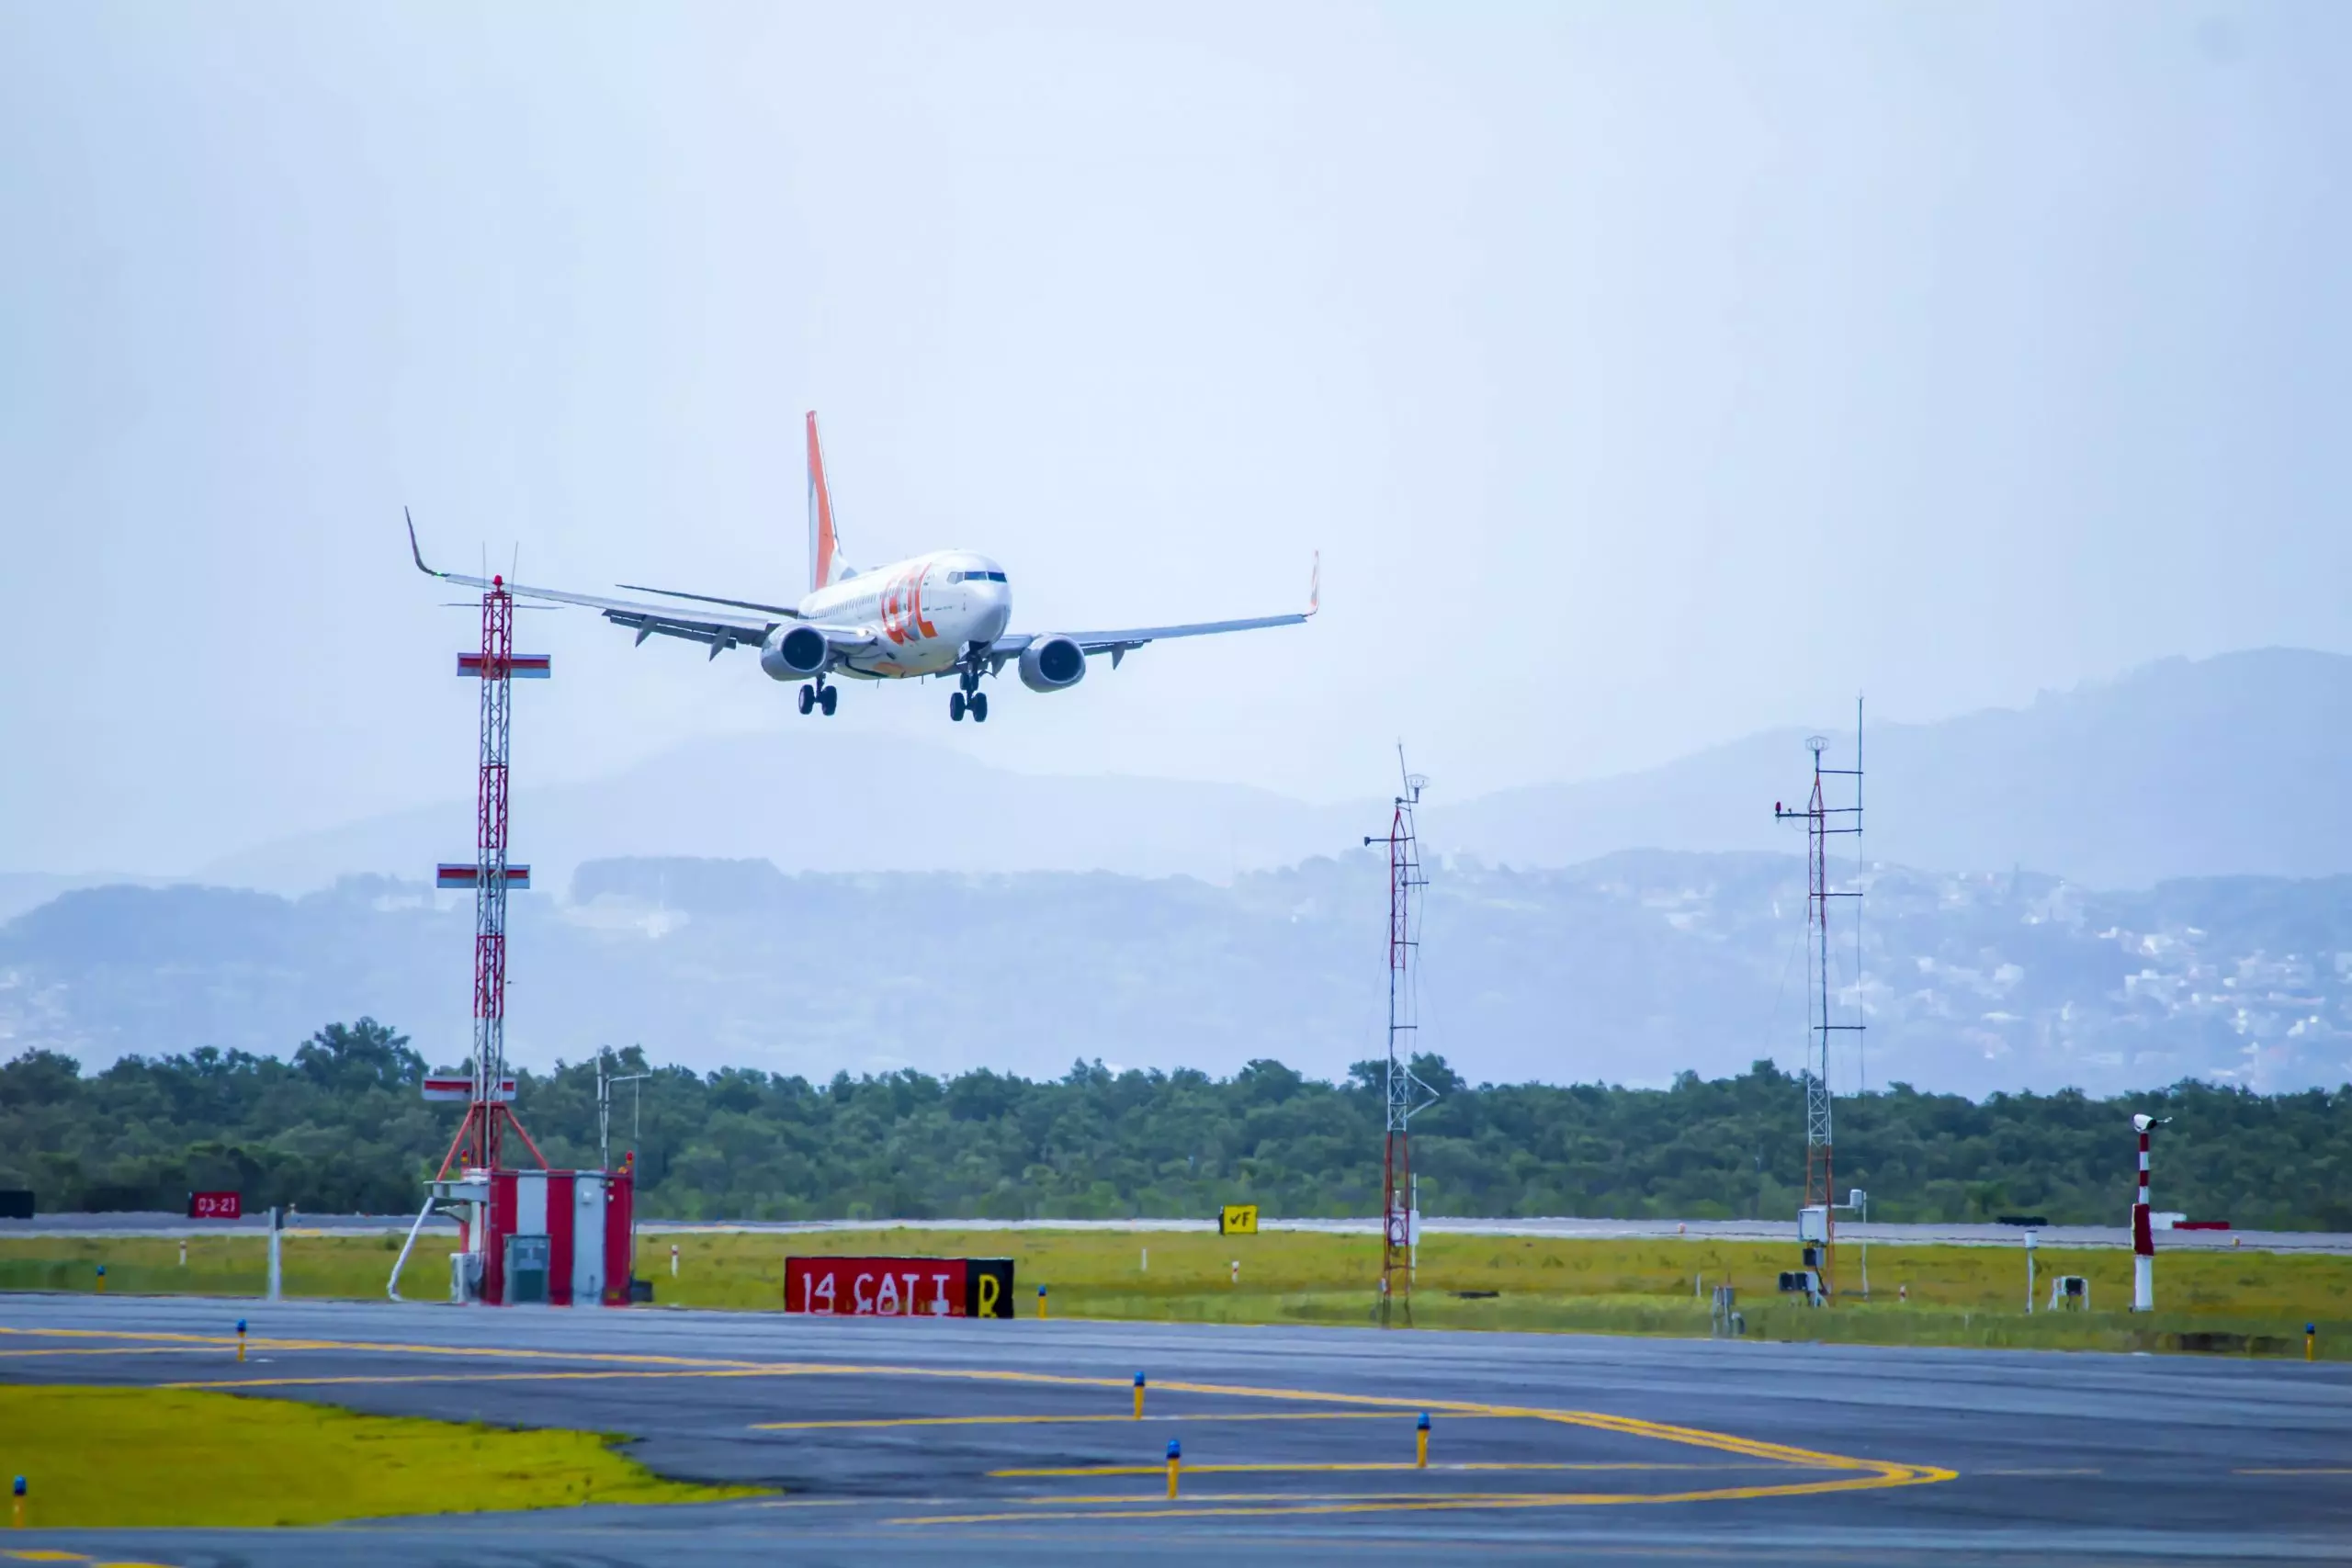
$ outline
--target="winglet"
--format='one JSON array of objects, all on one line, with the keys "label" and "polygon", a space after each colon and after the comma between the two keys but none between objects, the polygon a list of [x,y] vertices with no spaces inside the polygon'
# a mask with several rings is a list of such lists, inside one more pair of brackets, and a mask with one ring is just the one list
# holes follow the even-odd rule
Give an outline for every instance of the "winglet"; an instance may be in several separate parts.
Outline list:
[{"label": "winglet", "polygon": [[425,574],[438,577],[444,575],[430,569],[423,559],[414,529],[413,517],[408,507],[403,505],[403,513],[412,547],[412,555],[417,569]]},{"label": "winglet", "polygon": [[1314,554],[1310,581],[1310,593],[1305,615],[1311,618],[1319,612],[1319,548]]},{"label": "winglet", "polygon": [[808,547],[810,592],[828,586],[834,579],[838,546],[829,487],[824,470],[815,411],[806,413],[808,520],[809,536]]}]

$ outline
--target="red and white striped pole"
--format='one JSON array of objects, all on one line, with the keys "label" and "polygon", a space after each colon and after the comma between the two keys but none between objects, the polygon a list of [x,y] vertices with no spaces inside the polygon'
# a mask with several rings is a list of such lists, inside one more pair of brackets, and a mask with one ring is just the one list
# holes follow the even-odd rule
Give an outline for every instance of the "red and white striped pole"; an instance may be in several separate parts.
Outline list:
[{"label": "red and white striped pole", "polygon": [[2168,1123],[2170,1118],[2154,1118],[2144,1114],[2134,1114],[2133,1122],[2138,1136],[2138,1185],[2132,1222],[2134,1258],[2133,1312],[2151,1312],[2154,1310],[2153,1285],[2154,1247],[2150,1200],[2150,1139],[2152,1128]]}]

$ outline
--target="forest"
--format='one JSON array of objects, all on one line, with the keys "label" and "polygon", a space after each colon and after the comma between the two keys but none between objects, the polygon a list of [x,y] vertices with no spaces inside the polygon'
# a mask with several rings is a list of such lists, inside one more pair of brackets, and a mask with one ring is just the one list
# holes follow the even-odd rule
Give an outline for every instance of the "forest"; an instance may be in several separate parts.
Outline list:
[{"label": "forest", "polygon": [[[1367,1061],[1333,1084],[1262,1059],[1223,1079],[1193,1070],[1114,1072],[1086,1061],[1045,1082],[980,1069],[943,1079],[910,1071],[811,1082],[797,1076],[652,1066],[634,1046],[608,1054],[610,1073],[650,1075],[613,1090],[612,1157],[635,1150],[645,1214],[681,1218],[1096,1218],[1211,1215],[1221,1202],[1257,1201],[1271,1218],[1376,1213],[1382,1137],[1382,1066]],[[322,1029],[283,1058],[207,1047],[159,1057],[127,1056],[91,1075],[61,1053],[32,1049],[0,1067],[0,1188],[32,1189],[40,1212],[180,1210],[191,1190],[237,1188],[249,1207],[288,1203],[314,1213],[413,1212],[456,1131],[463,1107],[421,1100],[425,1061],[394,1028],[368,1019]],[[2139,1094],[1927,1094],[1902,1084],[1835,1101],[1837,1189],[1866,1189],[1873,1220],[1961,1222],[2029,1211],[2056,1223],[2125,1223],[2135,1180],[2132,1111],[2171,1116],[2154,1155],[2155,1206],[2250,1228],[2352,1229],[2352,1088],[2272,1095],[2188,1081]],[[1465,1083],[1438,1056],[1412,1064],[1437,1098],[1412,1123],[1422,1211],[1432,1215],[1721,1218],[1792,1215],[1804,1172],[1803,1085],[1768,1062],[1724,1079],[1682,1074],[1668,1089]],[[559,1169],[597,1164],[596,1062],[519,1073],[517,1112],[547,1159]]]}]

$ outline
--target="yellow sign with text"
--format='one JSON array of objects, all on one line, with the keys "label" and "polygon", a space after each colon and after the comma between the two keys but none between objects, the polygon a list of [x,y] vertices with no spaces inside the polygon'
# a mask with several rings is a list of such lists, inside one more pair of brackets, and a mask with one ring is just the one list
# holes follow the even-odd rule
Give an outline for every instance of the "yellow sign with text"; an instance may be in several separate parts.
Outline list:
[{"label": "yellow sign with text", "polygon": [[1219,1222],[1219,1235],[1254,1235],[1259,1233],[1259,1207],[1253,1204],[1223,1205]]}]

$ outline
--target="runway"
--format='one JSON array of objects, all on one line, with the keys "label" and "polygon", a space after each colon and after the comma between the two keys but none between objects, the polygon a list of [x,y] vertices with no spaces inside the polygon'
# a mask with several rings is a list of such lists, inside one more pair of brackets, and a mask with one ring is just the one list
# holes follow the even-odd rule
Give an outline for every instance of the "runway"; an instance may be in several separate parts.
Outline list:
[{"label": "runway", "polygon": [[[1442,1551],[1601,1562],[2352,1561],[2352,1366],[2325,1363],[1350,1329],[961,1320],[813,1320],[770,1314],[26,1296],[0,1300],[0,1379],[198,1386],[400,1414],[625,1432],[641,1461],[670,1476],[768,1485],[775,1495],[740,1503],[370,1522],[294,1531],[29,1531],[5,1545],[181,1565],[458,1562],[736,1563],[951,1556],[961,1562],[1117,1557],[1288,1561]],[[1183,1445],[1181,1496],[1168,1502],[1162,1456],[1171,1438]],[[1432,1425],[1429,1468],[1415,1467],[1414,1425],[1424,1411]],[[240,1314],[252,1325],[251,1359],[237,1365],[231,1329]],[[1148,1376],[1146,1420],[1132,1416],[1136,1372]]]}]

